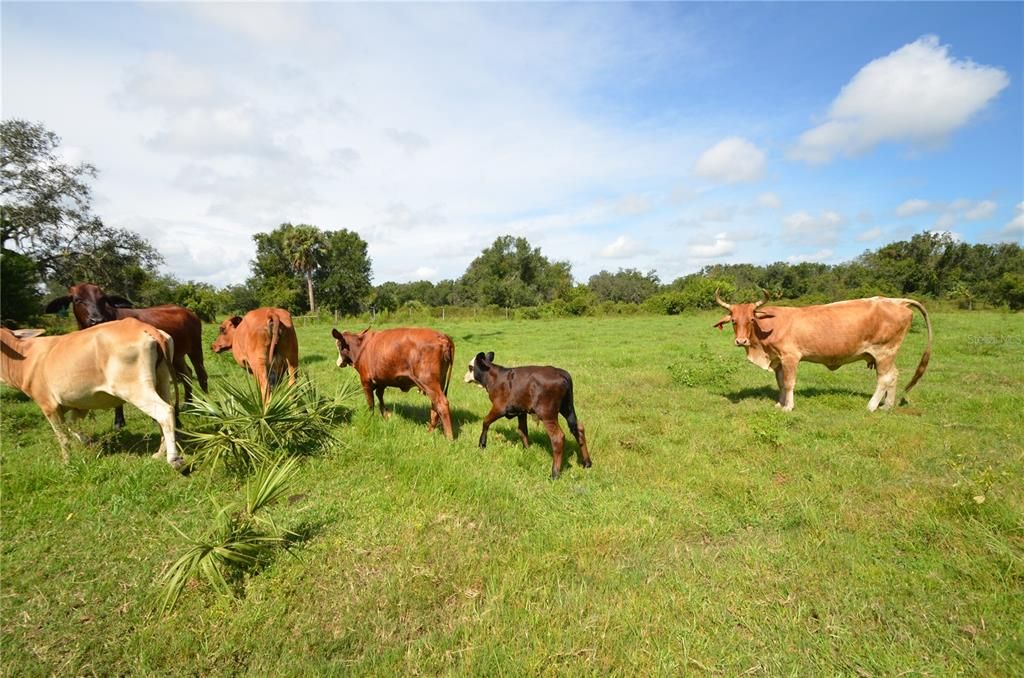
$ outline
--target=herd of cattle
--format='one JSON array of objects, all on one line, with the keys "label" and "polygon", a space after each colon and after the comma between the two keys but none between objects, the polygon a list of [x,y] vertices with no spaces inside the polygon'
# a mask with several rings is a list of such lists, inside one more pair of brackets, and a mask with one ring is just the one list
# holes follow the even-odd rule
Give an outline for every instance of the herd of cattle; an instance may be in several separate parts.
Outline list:
[{"label": "herd of cattle", "polygon": [[[209,388],[201,342],[201,322],[193,312],[176,304],[137,309],[121,296],[107,294],[94,284],[84,283],[70,287],[68,295],[49,302],[47,313],[71,306],[80,330],[63,336],[39,337],[42,331],[1,329],[0,381],[24,392],[38,404],[54,431],[66,462],[68,457],[64,415],[80,419],[87,410],[115,408],[115,428],[124,424],[122,403],[130,403],[160,423],[167,462],[177,469],[182,463],[174,440],[178,406],[176,382],[183,377],[186,402],[191,399],[192,368],[202,390]],[[927,327],[927,346],[907,391],[917,383],[930,362],[932,329],[926,309],[916,300],[876,297],[801,308],[764,306],[769,297],[756,303],[728,304],[716,292],[715,301],[730,312],[713,326],[733,325],[736,346],[744,348],[748,361],[774,373],[780,390],[776,407],[792,411],[797,364],[803,360],[823,364],[832,370],[861,359],[877,371],[877,385],[867,409],[892,408],[896,394],[896,355],[911,325],[914,307],[922,313]],[[455,343],[443,333],[423,328],[399,328],[380,331],[332,332],[338,348],[338,367],[354,366],[371,412],[375,394],[383,415],[385,388],[418,389],[432,401],[428,432],[440,423],[447,439],[454,439],[447,395],[454,363]],[[563,369],[536,366],[504,367],[493,362],[494,353],[478,353],[470,363],[464,381],[484,387],[492,405],[484,420],[478,445],[485,448],[489,426],[499,418],[517,418],[521,439],[528,447],[527,414],[534,414],[545,426],[553,448],[552,478],[560,475],[565,438],[557,418],[564,417],[579,447],[584,468],[592,466],[584,430],[575,413],[572,377]],[[298,342],[290,314],[281,308],[261,308],[224,321],[211,348],[216,354],[230,349],[237,363],[254,375],[264,401],[269,400],[271,388],[287,374],[290,384],[295,382],[298,365]]]}]

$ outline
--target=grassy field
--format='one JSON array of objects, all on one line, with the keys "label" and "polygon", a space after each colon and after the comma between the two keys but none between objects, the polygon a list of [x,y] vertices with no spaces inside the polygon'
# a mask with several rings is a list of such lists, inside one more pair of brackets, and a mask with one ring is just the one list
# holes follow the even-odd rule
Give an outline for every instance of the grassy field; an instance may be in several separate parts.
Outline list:
[{"label": "grassy field", "polygon": [[[933,314],[936,342],[931,366],[907,404],[890,413],[866,411],[875,376],[858,363],[835,372],[807,363],[799,370],[794,413],[776,412],[774,376],[746,362],[730,336],[709,327],[720,315],[526,321],[460,321],[437,324],[457,342],[456,370],[450,390],[457,440],[427,434],[428,401],[417,393],[386,392],[397,411],[388,421],[366,412],[360,395],[333,451],[303,461],[293,498],[274,515],[307,537],[246,582],[244,597],[223,599],[203,585],[190,586],[170,616],[155,613],[156,580],[184,547],[172,524],[189,533],[203,530],[219,502],[239,496],[241,480],[202,468],[185,478],[149,457],[159,443],[157,425],[128,407],[129,428],[115,436],[106,411],[81,426],[100,440],[62,465],[54,437],[35,405],[11,389],[2,391],[2,559],[0,565],[2,675],[316,673],[608,674],[1024,674],[1024,315],[979,312]],[[495,423],[486,451],[476,447],[487,394],[461,381],[465,364],[477,351],[494,351],[499,364],[556,363],[574,375],[577,411],[586,428],[594,466],[583,470],[569,441],[561,481],[549,481],[550,447],[542,428],[530,419],[532,447],[522,448],[512,420]],[[338,370],[329,325],[299,327],[302,371],[329,395],[358,380],[354,370]],[[908,381],[925,345],[918,317],[900,355],[901,387]],[[229,356],[207,356],[212,388],[239,372]]]}]

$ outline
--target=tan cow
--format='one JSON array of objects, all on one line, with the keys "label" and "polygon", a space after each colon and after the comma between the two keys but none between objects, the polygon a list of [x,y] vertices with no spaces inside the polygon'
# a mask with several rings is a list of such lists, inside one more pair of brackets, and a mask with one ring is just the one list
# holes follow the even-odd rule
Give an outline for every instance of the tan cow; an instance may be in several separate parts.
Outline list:
[{"label": "tan cow", "polygon": [[286,367],[289,374],[289,384],[295,384],[298,364],[298,343],[291,316],[288,311],[278,308],[263,307],[249,312],[243,317],[235,316],[221,323],[218,335],[211,348],[216,354],[230,349],[238,365],[251,372],[255,377],[264,403],[269,402],[271,386],[279,381]]},{"label": "tan cow", "polygon": [[42,331],[34,330],[16,333],[1,327],[2,355],[0,362],[0,381],[24,392],[38,404],[55,432],[64,461],[68,461],[68,437],[63,416],[70,412],[73,420],[81,418],[87,410],[113,408],[129,402],[157,421],[161,427],[167,462],[177,469],[182,463],[175,444],[174,405],[173,339],[166,333],[136,319],[126,318],[61,336],[35,338]]},{"label": "tan cow", "polygon": [[744,348],[749,361],[767,370],[774,370],[780,391],[777,406],[786,411],[792,411],[797,366],[800,361],[820,363],[833,370],[852,362],[863,360],[877,371],[877,387],[868,404],[869,411],[875,411],[881,403],[886,410],[894,405],[898,372],[895,361],[898,350],[911,326],[914,307],[921,312],[927,325],[928,343],[917,369],[905,392],[909,391],[923,375],[930,359],[932,343],[932,327],[926,309],[914,299],[875,297],[804,307],[765,307],[768,297],[756,303],[730,305],[722,301],[716,289],[715,300],[730,312],[713,326],[720,328],[730,321],[733,325],[736,346]]}]

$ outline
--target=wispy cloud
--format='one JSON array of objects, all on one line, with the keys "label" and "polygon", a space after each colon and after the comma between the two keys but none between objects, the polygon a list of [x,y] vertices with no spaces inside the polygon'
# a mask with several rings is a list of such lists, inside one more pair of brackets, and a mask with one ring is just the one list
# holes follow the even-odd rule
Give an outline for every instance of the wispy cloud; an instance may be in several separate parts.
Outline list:
[{"label": "wispy cloud", "polygon": [[728,184],[758,181],[762,177],[765,164],[765,154],[751,142],[740,137],[730,137],[724,139],[702,153],[694,166],[694,172],[697,176],[717,182]]}]

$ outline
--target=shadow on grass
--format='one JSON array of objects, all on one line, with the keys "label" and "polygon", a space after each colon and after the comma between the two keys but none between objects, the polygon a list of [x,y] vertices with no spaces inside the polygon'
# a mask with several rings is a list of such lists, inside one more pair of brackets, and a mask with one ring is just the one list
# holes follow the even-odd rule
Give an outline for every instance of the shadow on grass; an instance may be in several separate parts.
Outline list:
[{"label": "shadow on grass", "polygon": [[[418,405],[411,405],[403,403],[386,403],[386,409],[395,415],[414,423],[429,424],[431,408],[428,404]],[[449,404],[454,437],[458,438],[463,427],[473,422],[481,420],[480,416],[467,409],[453,407]],[[377,409],[373,415],[380,416]],[[440,422],[437,428],[441,428]]]},{"label": "shadow on grass", "polygon": [[461,336],[460,341],[464,342],[475,341],[479,341],[493,337],[503,336],[504,332],[500,331],[491,331],[489,332],[469,333]]},{"label": "shadow on grass", "polygon": [[324,356],[316,354],[311,355],[307,355],[300,358],[299,362],[299,366],[323,362],[324,362],[328,359]]},{"label": "shadow on grass", "polygon": [[[583,465],[582,453],[575,440],[562,421],[559,421],[565,435],[563,453],[562,472],[572,467],[574,460],[582,469]],[[545,427],[530,417],[527,426],[530,448],[538,446],[546,450],[549,456],[553,459],[553,448]],[[509,442],[523,450],[522,440],[519,434],[517,419],[509,419],[507,426],[500,426],[500,419],[492,425],[489,431],[489,439],[493,437],[496,432]]]},{"label": "shadow on grass", "polygon": [[[862,391],[836,387],[812,387],[802,388],[798,386],[794,391],[794,399],[811,398],[830,395],[870,399],[871,393]],[[731,402],[736,403],[749,399],[767,399],[773,402],[777,400],[779,391],[776,387],[764,386],[760,387],[750,387],[731,392],[718,392]]]},{"label": "shadow on grass", "polygon": [[96,450],[99,455],[125,454],[135,456],[150,456],[158,451],[162,451],[162,433],[158,430],[151,432],[143,433],[123,430],[119,431],[110,431],[100,434],[92,441],[87,444]]}]

